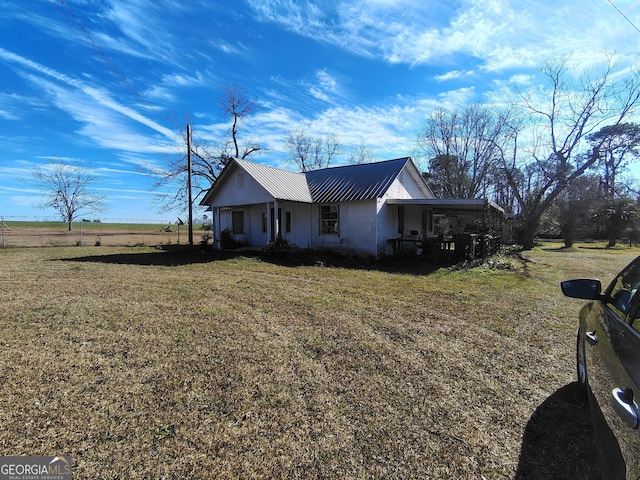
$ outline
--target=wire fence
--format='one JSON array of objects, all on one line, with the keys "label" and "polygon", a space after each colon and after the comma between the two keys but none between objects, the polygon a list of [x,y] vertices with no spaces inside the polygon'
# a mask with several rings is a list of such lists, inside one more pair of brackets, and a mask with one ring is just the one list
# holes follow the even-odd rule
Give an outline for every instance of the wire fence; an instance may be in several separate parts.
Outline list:
[{"label": "wire fence", "polygon": [[[61,222],[35,221],[12,221],[0,217],[0,248],[34,247],[91,246],[136,246],[141,245],[154,246],[188,244],[189,240],[188,225],[145,223],[126,223],[74,222],[70,231],[67,223]],[[209,242],[211,237],[208,225],[194,225],[193,232],[193,243]]]}]

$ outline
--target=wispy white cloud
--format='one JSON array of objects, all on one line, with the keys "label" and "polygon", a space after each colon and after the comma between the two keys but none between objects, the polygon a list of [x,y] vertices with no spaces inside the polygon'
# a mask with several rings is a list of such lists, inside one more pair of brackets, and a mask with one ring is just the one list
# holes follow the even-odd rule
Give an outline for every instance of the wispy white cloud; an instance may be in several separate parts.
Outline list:
[{"label": "wispy white cloud", "polygon": [[156,151],[159,145],[148,145],[148,138],[132,133],[130,128],[113,114],[118,114],[152,130],[165,138],[165,145],[161,148],[166,148],[166,139],[173,141],[179,140],[175,132],[142,115],[137,111],[113,99],[106,90],[88,85],[79,80],[16,54],[0,48],[0,58],[18,65],[22,68],[21,75],[51,95],[52,100],[56,106],[84,124],[80,129],[81,133],[85,134],[99,144],[112,148],[136,151]]},{"label": "wispy white cloud", "polygon": [[[241,142],[260,141],[266,149],[252,159],[287,167],[285,141],[287,130],[303,127],[314,137],[337,133],[346,149],[365,144],[378,159],[409,154],[424,120],[436,107],[455,108],[471,102],[505,102],[510,89],[523,89],[540,84],[536,69],[547,59],[569,52],[577,65],[589,65],[606,49],[618,52],[623,61],[640,48],[640,35],[605,1],[579,5],[573,0],[463,0],[422,2],[415,0],[247,0],[243,2],[185,2],[181,0],[80,1],[66,2],[113,64],[108,62],[59,2],[41,1],[50,17],[41,9],[27,9],[17,0],[6,0],[0,9],[0,29],[15,21],[64,53],[49,56],[42,44],[17,43],[9,34],[0,48],[0,68],[8,68],[0,97],[0,121],[10,127],[22,121],[34,128],[46,115],[41,141],[16,131],[3,131],[0,140],[14,162],[20,158],[36,164],[50,153],[89,154],[100,167],[100,174],[125,187],[140,176],[143,168],[161,169],[166,158],[185,148],[171,117],[190,112],[198,139],[217,145],[228,137],[229,121],[221,116],[218,104],[220,83],[236,80],[245,83],[258,108],[241,123]],[[640,9],[624,8],[637,25]],[[51,141],[52,130],[62,138]]]},{"label": "wispy white cloud", "polygon": [[475,72],[472,70],[460,71],[462,70],[452,70],[443,74],[434,76],[434,80],[441,82],[468,77],[472,76]]},{"label": "wispy white cloud", "polygon": [[[574,50],[588,62],[597,54],[613,46],[635,49],[638,44],[637,33],[608,2],[582,6],[571,0],[552,2],[544,0],[466,0],[455,2],[378,1],[362,0],[347,3],[326,2],[322,4],[289,0],[248,0],[260,20],[279,24],[284,28],[317,41],[330,43],[360,56],[382,58],[392,63],[404,63],[412,65],[437,63],[454,55],[463,55],[475,58],[486,71],[498,71],[516,67],[534,67],[560,53]],[[636,10],[634,17],[637,23],[640,18]]]},{"label": "wispy white cloud", "polygon": [[221,38],[216,38],[218,39],[208,41],[210,45],[226,54],[234,56],[245,56],[249,55],[249,48],[241,42],[231,42]]},{"label": "wispy white cloud", "polygon": [[107,8],[99,14],[102,20],[108,22],[113,28],[112,32],[107,32],[104,27],[96,33],[98,39],[105,48],[136,56],[143,56],[147,58],[163,59],[164,61],[178,63],[180,56],[177,52],[178,38],[170,27],[172,18],[182,7],[176,2],[140,0],[131,0],[126,2],[110,2]]},{"label": "wispy white cloud", "polygon": [[314,84],[309,87],[309,93],[315,98],[327,102],[332,101],[332,97],[338,92],[338,84],[334,76],[325,70],[320,70],[316,72]]},{"label": "wispy white cloud", "polygon": [[14,121],[19,119],[20,117],[16,115],[5,110],[0,109],[0,119],[10,120]]}]

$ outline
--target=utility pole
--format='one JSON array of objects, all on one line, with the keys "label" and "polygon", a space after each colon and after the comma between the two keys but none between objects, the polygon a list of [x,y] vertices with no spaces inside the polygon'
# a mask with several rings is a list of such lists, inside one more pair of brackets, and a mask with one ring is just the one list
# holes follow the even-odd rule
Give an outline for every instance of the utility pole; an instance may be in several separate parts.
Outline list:
[{"label": "utility pole", "polygon": [[191,128],[190,124],[186,124],[187,136],[187,172],[188,176],[187,178],[188,200],[188,237],[189,245],[193,245],[193,218],[192,195],[192,179],[191,150]]}]

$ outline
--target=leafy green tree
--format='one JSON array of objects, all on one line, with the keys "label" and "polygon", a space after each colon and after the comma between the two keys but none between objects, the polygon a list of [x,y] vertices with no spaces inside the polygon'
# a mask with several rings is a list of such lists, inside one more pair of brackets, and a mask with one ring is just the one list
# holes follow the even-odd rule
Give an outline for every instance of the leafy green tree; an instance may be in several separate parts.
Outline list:
[{"label": "leafy green tree", "polygon": [[588,140],[594,145],[599,145],[599,150],[601,157],[601,164],[603,172],[603,181],[604,195],[608,198],[613,198],[625,194],[628,186],[624,185],[620,186],[620,180],[619,176],[630,161],[637,159],[640,154],[639,150],[640,144],[640,126],[633,123],[622,123],[603,127],[597,132],[588,136]]},{"label": "leafy green tree", "polygon": [[468,198],[474,190],[471,176],[467,174],[465,163],[457,157],[445,154],[441,154],[429,160],[428,166],[427,181],[435,196],[439,198]]},{"label": "leafy green tree", "polygon": [[617,240],[625,229],[631,227],[638,217],[638,210],[634,201],[629,198],[616,198],[609,199],[599,208],[595,212],[593,219],[606,233],[608,238],[608,247],[612,247],[616,245]]},{"label": "leafy green tree", "polygon": [[576,237],[586,226],[591,217],[591,212],[602,200],[600,193],[600,177],[596,175],[584,175],[573,180],[571,184],[558,195],[555,204],[555,211],[561,234],[566,248],[572,247],[576,239]]}]

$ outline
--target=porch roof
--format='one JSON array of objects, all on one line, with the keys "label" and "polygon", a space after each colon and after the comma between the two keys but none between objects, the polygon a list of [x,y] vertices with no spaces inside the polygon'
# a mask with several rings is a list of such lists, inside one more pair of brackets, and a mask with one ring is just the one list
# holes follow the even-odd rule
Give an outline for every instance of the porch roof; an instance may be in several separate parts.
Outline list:
[{"label": "porch roof", "polygon": [[491,211],[504,216],[506,211],[498,205],[487,199],[388,199],[387,203],[393,205],[422,205],[432,207],[435,214],[450,215],[450,216],[469,215],[476,214],[483,211]]}]

